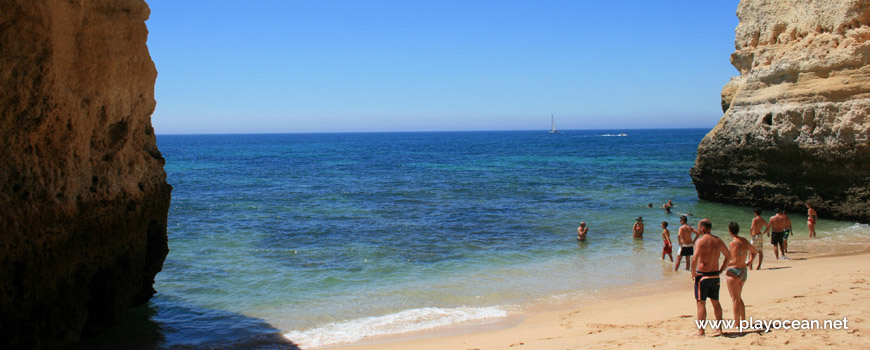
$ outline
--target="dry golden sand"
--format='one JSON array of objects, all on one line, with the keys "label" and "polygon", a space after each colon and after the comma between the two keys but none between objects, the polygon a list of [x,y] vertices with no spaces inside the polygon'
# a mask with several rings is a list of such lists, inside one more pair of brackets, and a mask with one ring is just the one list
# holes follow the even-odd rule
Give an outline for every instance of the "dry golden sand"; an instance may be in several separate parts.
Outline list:
[{"label": "dry golden sand", "polygon": [[[679,272],[686,278],[677,280],[670,291],[650,295],[609,300],[589,305],[578,305],[572,310],[548,312],[529,315],[517,325],[504,329],[456,335],[347,347],[342,349],[372,350],[409,349],[541,349],[682,348],[695,347],[719,349],[766,348],[789,349],[843,348],[854,349],[870,349],[870,254],[863,254],[803,259],[800,254],[794,254],[795,260],[777,261],[765,255],[764,271],[751,271],[743,293],[748,317],[770,320],[815,319],[848,319],[848,330],[773,330],[768,333],[727,331],[724,337],[691,337],[695,332],[695,305],[690,277],[686,271]],[[733,317],[730,295],[723,280],[720,293],[725,319]],[[712,308],[708,303],[708,318],[712,318]]]}]

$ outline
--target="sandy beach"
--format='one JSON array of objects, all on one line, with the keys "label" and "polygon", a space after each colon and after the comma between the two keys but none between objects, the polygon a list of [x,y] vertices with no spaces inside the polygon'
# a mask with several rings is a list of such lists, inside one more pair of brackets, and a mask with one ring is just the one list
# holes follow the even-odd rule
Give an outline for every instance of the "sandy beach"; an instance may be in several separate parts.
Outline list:
[{"label": "sandy beach", "polygon": [[[695,337],[695,308],[690,277],[684,270],[678,273],[685,278],[670,281],[670,288],[643,296],[617,297],[590,305],[575,305],[569,310],[534,313],[524,316],[521,322],[506,328],[455,335],[422,337],[415,339],[340,347],[345,349],[577,349],[644,348],[683,348],[699,346],[718,349],[735,349],[750,346],[767,348],[810,349],[834,346],[841,348],[870,348],[865,317],[870,313],[870,255],[866,249],[862,253],[844,256],[806,257],[805,252],[792,254],[792,260],[778,261],[766,256],[762,271],[751,271],[743,293],[748,317],[757,320],[848,320],[847,329],[773,330],[769,332],[726,330],[723,337]],[[720,295],[725,319],[732,318],[731,300],[723,279]],[[712,318],[712,308],[708,303],[708,318]]]}]

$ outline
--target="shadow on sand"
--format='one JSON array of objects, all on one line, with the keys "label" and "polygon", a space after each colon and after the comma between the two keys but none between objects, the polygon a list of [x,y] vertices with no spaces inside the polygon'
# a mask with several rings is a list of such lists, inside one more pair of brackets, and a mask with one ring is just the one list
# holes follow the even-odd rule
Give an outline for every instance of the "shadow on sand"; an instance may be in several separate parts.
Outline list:
[{"label": "shadow on sand", "polygon": [[96,349],[127,349],[132,350],[173,349],[210,349],[299,350],[299,346],[282,336],[281,331],[261,319],[226,311],[192,307],[165,300],[153,300],[147,304],[136,307],[128,311],[119,324],[103,333],[92,337],[82,339],[80,343],[68,348],[73,350]]},{"label": "shadow on sand", "polygon": [[788,266],[783,266],[781,267],[775,267],[765,268],[765,270],[774,270],[785,269],[789,269],[792,267]]},{"label": "shadow on sand", "polygon": [[743,337],[750,334],[759,334],[765,332],[762,330],[752,330],[754,331],[734,332],[724,332],[722,333],[722,337],[731,338],[736,338]]}]

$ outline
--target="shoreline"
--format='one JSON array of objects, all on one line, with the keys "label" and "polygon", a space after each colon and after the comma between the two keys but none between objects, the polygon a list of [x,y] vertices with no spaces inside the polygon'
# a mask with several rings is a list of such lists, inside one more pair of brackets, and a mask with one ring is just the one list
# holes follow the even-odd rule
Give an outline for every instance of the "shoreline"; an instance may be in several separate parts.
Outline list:
[{"label": "shoreline", "polygon": [[[467,323],[423,331],[375,337],[352,343],[321,347],[316,349],[340,349],[361,350],[414,348],[419,349],[493,349],[518,347],[539,349],[608,348],[624,345],[635,347],[697,345],[702,339],[690,337],[695,331],[695,307],[692,297],[692,283],[683,269],[674,276],[654,283],[642,284],[637,288],[619,293],[604,290],[604,296],[582,301],[571,299],[551,304],[539,303],[524,307],[520,313],[500,319]],[[823,319],[833,313],[849,319],[853,330],[821,330],[793,331],[775,330],[768,333],[747,333],[717,338],[707,337],[704,346],[729,347],[748,345],[774,345],[769,340],[783,338],[775,345],[805,343],[809,346],[861,343],[860,332],[864,322],[860,315],[870,313],[870,288],[862,276],[867,276],[870,259],[870,245],[866,245],[858,251],[817,255],[793,252],[794,260],[776,260],[766,256],[762,271],[752,270],[743,292],[748,316],[757,319]],[[724,320],[731,317],[731,298],[724,282],[720,292]],[[829,311],[821,312],[812,306],[829,305]],[[834,305],[844,298],[850,299],[846,304]],[[776,293],[791,297],[792,303],[787,301]],[[712,318],[712,307],[708,304],[708,318]]]}]

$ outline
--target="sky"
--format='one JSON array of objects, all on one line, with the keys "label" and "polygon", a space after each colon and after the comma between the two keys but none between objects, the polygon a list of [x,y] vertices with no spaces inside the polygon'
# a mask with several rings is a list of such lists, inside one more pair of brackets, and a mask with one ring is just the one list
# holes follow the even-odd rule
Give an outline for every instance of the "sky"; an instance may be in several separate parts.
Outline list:
[{"label": "sky", "polygon": [[158,134],[495,130],[548,130],[552,114],[559,129],[709,128],[721,118],[720,91],[729,78],[738,74],[728,61],[733,48],[737,0],[612,1],[488,0],[315,0],[303,1],[281,0],[148,0],[150,8],[148,47],[158,71],[155,91],[157,106],[151,120]]}]

